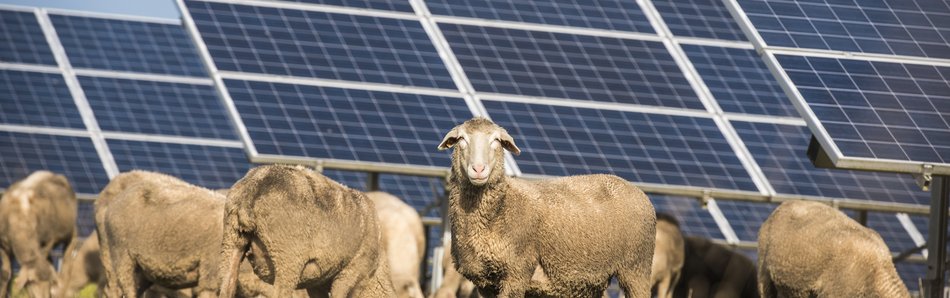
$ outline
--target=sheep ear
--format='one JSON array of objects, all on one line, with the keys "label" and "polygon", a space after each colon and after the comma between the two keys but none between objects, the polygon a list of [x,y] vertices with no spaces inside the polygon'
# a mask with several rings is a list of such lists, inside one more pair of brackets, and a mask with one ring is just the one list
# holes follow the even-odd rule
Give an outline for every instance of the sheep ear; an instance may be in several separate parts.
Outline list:
[{"label": "sheep ear", "polygon": [[504,148],[510,152],[515,155],[520,155],[521,151],[520,148],[518,148],[513,139],[506,131],[502,131],[499,139],[503,148]]},{"label": "sheep ear", "polygon": [[437,146],[438,150],[446,150],[453,147],[456,144],[458,140],[458,127],[455,127],[446,134],[438,147]]}]

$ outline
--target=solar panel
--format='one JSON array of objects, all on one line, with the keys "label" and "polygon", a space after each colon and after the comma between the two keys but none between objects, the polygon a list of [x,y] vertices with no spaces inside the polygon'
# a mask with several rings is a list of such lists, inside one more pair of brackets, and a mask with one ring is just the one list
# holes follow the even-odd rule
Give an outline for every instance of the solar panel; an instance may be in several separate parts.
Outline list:
[{"label": "solar panel", "polygon": [[868,212],[868,216],[867,227],[873,229],[881,236],[891,251],[896,252],[902,252],[916,247],[915,243],[893,213]]},{"label": "solar panel", "polygon": [[757,242],[759,229],[764,222],[771,214],[778,205],[772,204],[766,204],[754,202],[734,201],[717,200],[718,206],[724,216],[728,219],[730,224],[739,240]]},{"label": "solar panel", "polygon": [[194,1],[186,1],[189,10],[218,70],[264,74],[280,75],[449,89],[455,90],[456,86],[419,21],[307,11]]},{"label": "solar panel", "polygon": [[690,198],[651,194],[649,195],[650,201],[655,205],[655,211],[659,213],[665,213],[672,216],[677,219],[681,230],[684,236],[698,236],[708,238],[723,239],[725,238],[712,217],[706,210],[702,209],[696,199]]},{"label": "solar panel", "polygon": [[201,63],[196,49],[181,26],[169,24],[50,14],[50,18],[73,67],[149,73],[194,76],[207,76]]},{"label": "solar panel", "polygon": [[176,177],[190,183],[212,189],[229,188],[247,173],[251,166],[242,148],[236,148],[168,143],[134,141],[113,139],[108,139],[107,142],[118,167],[123,172],[136,169],[160,172]]},{"label": "solar panel", "polygon": [[78,205],[77,214],[77,221],[78,237],[83,238],[87,237],[95,230],[96,224],[95,226],[94,209],[95,211],[94,201],[79,201]]},{"label": "solar panel", "polygon": [[79,193],[90,194],[96,194],[107,184],[109,180],[102,163],[91,140],[86,137],[60,136],[41,134],[10,132],[0,131],[0,179],[0,187],[6,188],[13,183],[24,178],[33,172],[39,170],[48,170],[66,176],[75,191]]},{"label": "solar panel", "polygon": [[556,98],[648,105],[679,108],[705,109],[685,77],[663,44],[659,42],[558,33],[439,23],[439,26],[476,91]]},{"label": "solar panel", "polygon": [[612,173],[631,181],[675,185],[683,185],[756,191],[756,187],[712,119],[571,107],[492,101],[482,101],[494,121],[509,130],[522,150],[522,154],[516,158],[522,173],[558,176],[594,173]]},{"label": "solar panel", "polygon": [[[437,198],[445,195],[441,178],[398,175],[380,174],[378,182],[379,190],[392,194],[422,213],[428,206],[429,212],[425,216],[439,216],[442,207],[438,203]],[[333,170],[325,170],[323,174],[336,181],[355,189],[366,191],[367,187],[367,173]]]},{"label": "solar panel", "polygon": [[806,156],[810,133],[807,127],[799,126],[733,121],[733,126],[777,193],[824,197],[922,204],[929,204],[930,194],[919,189],[911,176],[903,174],[823,169],[816,168]]},{"label": "solar panel", "polygon": [[919,280],[924,278],[927,273],[927,266],[923,264],[910,263],[906,262],[899,262],[894,264],[903,281],[910,291],[916,291],[920,290],[919,284]]},{"label": "solar panel", "polygon": [[56,65],[55,59],[34,13],[32,12],[0,10],[0,40],[5,41],[0,44],[0,61],[5,62],[10,62],[36,64]]},{"label": "solar panel", "polygon": [[326,5],[341,6],[357,8],[369,9],[386,10],[404,12],[413,12],[413,9],[409,3],[409,1],[391,0],[293,0],[294,2],[318,4]]},{"label": "solar panel", "polygon": [[79,76],[78,78],[99,125],[102,130],[134,133],[227,139],[237,139],[225,109],[212,86],[162,82]]},{"label": "solar panel", "polygon": [[792,104],[770,72],[762,59],[754,50],[682,44],[682,48],[720,106],[725,112],[775,116],[798,117],[798,113]]},{"label": "solar panel", "polygon": [[292,156],[436,166],[448,166],[449,156],[435,151],[444,134],[452,127],[470,118],[471,114],[463,99],[411,94],[248,81],[226,80],[225,84],[259,153]]},{"label": "solar panel", "polygon": [[950,44],[947,39],[950,34],[950,5],[946,1],[932,0],[833,1],[741,0],[740,4],[767,45],[801,48],[823,49],[841,51],[916,56],[934,58],[950,58]]},{"label": "solar panel", "polygon": [[589,28],[609,30],[651,33],[655,32],[643,12],[635,1],[604,0],[595,2],[566,0],[550,1],[479,0],[475,1],[453,0],[425,1],[432,14],[472,18],[552,25]]},{"label": "solar panel", "polygon": [[950,83],[950,67],[941,67],[909,64],[783,55],[778,55],[777,59],[796,86],[810,109],[844,156],[934,163],[950,163]]},{"label": "solar panel", "polygon": [[19,71],[13,70],[0,70],[0,111],[0,123],[11,124],[84,129],[85,127],[62,75],[58,74]]},{"label": "solar panel", "polygon": [[675,36],[718,39],[727,40],[743,41],[747,40],[737,23],[732,17],[722,1],[714,0],[653,0],[653,4],[660,13],[667,26]]}]

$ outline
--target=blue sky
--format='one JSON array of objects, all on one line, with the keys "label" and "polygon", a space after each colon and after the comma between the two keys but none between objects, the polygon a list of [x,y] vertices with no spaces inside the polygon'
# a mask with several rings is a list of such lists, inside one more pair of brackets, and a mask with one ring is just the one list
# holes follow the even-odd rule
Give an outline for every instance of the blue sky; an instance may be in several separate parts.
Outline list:
[{"label": "blue sky", "polygon": [[143,16],[178,19],[180,15],[177,8],[174,0],[0,0],[0,3],[23,6],[57,8],[110,13],[117,14]]}]

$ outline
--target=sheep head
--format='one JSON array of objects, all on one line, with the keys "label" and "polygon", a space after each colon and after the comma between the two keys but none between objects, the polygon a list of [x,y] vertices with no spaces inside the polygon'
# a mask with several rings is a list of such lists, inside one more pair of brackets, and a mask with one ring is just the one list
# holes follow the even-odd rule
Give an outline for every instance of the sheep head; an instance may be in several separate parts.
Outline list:
[{"label": "sheep head", "polygon": [[455,127],[447,133],[438,147],[439,150],[445,150],[454,147],[452,167],[455,174],[464,175],[471,184],[477,186],[483,185],[494,178],[504,176],[504,155],[502,149],[506,150],[516,155],[520,154],[520,150],[515,144],[513,139],[504,128],[497,125],[487,118],[475,117]]}]

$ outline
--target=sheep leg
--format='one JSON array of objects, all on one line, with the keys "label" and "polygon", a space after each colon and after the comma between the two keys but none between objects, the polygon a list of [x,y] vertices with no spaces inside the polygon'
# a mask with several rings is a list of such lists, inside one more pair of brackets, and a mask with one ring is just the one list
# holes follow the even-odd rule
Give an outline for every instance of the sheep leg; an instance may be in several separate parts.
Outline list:
[{"label": "sheep leg", "polygon": [[626,297],[650,297],[651,293],[650,272],[650,267],[652,260],[646,259],[645,265],[639,264],[633,268],[624,268],[617,276],[620,285]]},{"label": "sheep leg", "polygon": [[764,298],[768,298],[777,297],[777,290],[772,280],[769,272],[760,259],[758,274],[758,283],[760,297]]},{"label": "sheep leg", "polygon": [[329,297],[330,288],[327,286],[320,286],[316,287],[306,288],[309,297],[314,298],[329,298],[330,296]]},{"label": "sheep leg", "polygon": [[661,279],[657,285],[656,289],[657,289],[656,293],[658,298],[672,298],[672,293],[671,289],[672,275],[666,275]]},{"label": "sheep leg", "polygon": [[[224,249],[222,251],[222,258],[223,263],[220,266],[219,270],[222,280],[220,287],[220,297],[229,298],[233,297],[237,288],[239,266],[244,257],[245,253],[249,248],[249,240],[239,232],[236,215],[229,215],[225,219]],[[288,296],[272,296],[275,297],[290,297]]]},{"label": "sheep leg", "polygon": [[0,270],[0,297],[4,298],[8,296],[9,291],[9,287],[12,276],[12,270],[11,259],[8,253],[5,249],[0,249],[0,262],[2,262]]},{"label": "sheep leg", "polygon": [[[117,281],[118,289],[124,297],[139,297],[139,283],[135,273],[135,266],[132,260],[125,254],[121,253],[116,255],[117,259],[112,260],[115,267],[115,271],[113,277],[115,277]],[[122,297],[117,295],[114,297]]]},{"label": "sheep leg", "polygon": [[[271,297],[293,297],[297,284],[296,280],[299,274],[291,274],[298,271],[289,271],[275,268],[274,277],[274,285],[273,292]],[[339,296],[334,294],[333,297],[349,297],[345,295]],[[275,261],[276,264],[282,264],[279,262]]]}]

